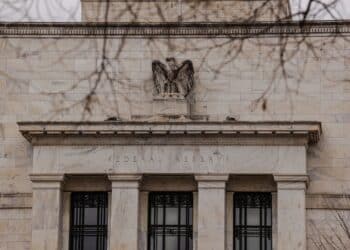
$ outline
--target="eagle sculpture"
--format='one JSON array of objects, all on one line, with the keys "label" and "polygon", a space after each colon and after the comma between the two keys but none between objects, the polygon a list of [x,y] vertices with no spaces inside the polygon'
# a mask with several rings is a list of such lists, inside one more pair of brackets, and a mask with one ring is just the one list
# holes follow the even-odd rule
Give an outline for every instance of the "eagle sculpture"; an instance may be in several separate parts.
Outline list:
[{"label": "eagle sculpture", "polygon": [[189,93],[193,87],[194,83],[194,70],[192,62],[188,60],[183,61],[181,65],[178,65],[175,58],[166,58],[166,60],[168,67],[160,61],[156,60],[152,62],[152,66],[153,76],[155,86],[156,94],[162,96],[176,96],[180,95],[186,97]]}]

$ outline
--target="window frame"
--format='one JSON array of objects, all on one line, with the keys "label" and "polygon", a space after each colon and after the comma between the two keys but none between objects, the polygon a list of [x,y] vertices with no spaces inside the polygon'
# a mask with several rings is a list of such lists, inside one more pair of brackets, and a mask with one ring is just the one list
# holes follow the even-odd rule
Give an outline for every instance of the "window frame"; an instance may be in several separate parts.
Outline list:
[{"label": "window frame", "polygon": [[[249,236],[247,229],[249,227],[253,229],[256,229],[259,235],[259,250],[273,250],[273,211],[272,192],[235,192],[233,195],[233,244],[234,250],[247,250],[247,240]],[[238,200],[237,196],[253,196],[263,198],[255,203],[260,203],[260,206],[251,207],[247,204],[243,207],[238,207]],[[247,225],[247,208],[259,208],[259,225]],[[245,223],[236,225],[236,208],[241,209],[239,216],[241,222],[242,216],[242,209],[244,212],[243,219]],[[244,244],[240,243],[242,245],[237,246],[236,238],[237,234],[240,234],[240,241],[244,240]],[[268,249],[267,240],[265,239],[270,239],[270,244]],[[262,219],[261,215],[263,210],[264,216]],[[238,227],[242,227],[239,231]],[[269,216],[267,215],[269,212]]]},{"label": "window frame", "polygon": [[[109,207],[109,197],[108,192],[99,191],[93,192],[83,192],[71,192],[70,199],[70,206],[69,213],[70,211],[69,236],[69,242],[68,246],[69,250],[84,250],[84,238],[89,236],[96,237],[96,250],[107,250],[108,245]],[[84,217],[85,209],[83,200],[79,201],[79,197],[82,200],[84,195],[89,195],[93,197],[98,200],[97,211],[96,217],[97,223],[95,224],[85,224]],[[74,220],[76,215],[78,215],[78,222],[84,224],[75,224]],[[75,207],[77,202],[82,202],[83,206],[81,207]],[[79,242],[74,245],[74,240],[75,236]],[[91,198],[90,202],[94,201]],[[90,227],[90,230],[85,230]]]},{"label": "window frame", "polygon": [[[176,226],[177,228],[177,243],[177,250],[193,250],[193,224],[194,218],[193,211],[194,213],[193,206],[193,192],[161,192],[155,191],[157,192],[149,192],[148,201],[148,211],[147,234],[147,240],[148,238],[147,249],[150,250],[156,250],[155,246],[151,247],[151,238],[155,236],[155,232],[154,228],[158,227],[163,230],[162,237],[162,250],[166,249],[165,242],[167,234],[166,231],[168,227],[170,233]],[[178,223],[173,225],[166,224],[166,213],[163,212],[162,224],[152,224],[152,220],[154,220],[152,216],[152,198],[158,195],[173,195],[175,196],[188,195],[189,200],[189,204],[186,204],[186,224],[181,224],[181,204],[178,205],[178,213],[177,215]],[[185,249],[181,249],[180,241],[183,234],[180,233],[185,233],[186,240],[186,244]],[[165,203],[162,206],[164,210],[166,207]]]}]

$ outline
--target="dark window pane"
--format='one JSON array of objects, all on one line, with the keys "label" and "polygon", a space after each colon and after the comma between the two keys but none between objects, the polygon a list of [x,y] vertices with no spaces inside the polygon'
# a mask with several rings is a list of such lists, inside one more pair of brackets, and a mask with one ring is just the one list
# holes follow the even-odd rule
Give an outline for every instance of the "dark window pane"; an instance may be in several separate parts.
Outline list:
[{"label": "dark window pane", "polygon": [[167,236],[166,239],[166,250],[178,250],[178,237],[171,236]]},{"label": "dark window pane", "polygon": [[180,192],[152,192],[149,197],[149,216],[150,214],[148,229],[149,241],[148,250],[192,250],[192,212],[193,202],[192,193]]},{"label": "dark window pane", "polygon": [[164,224],[169,225],[177,225],[178,223],[178,219],[179,211],[178,207],[171,207],[166,209],[166,223]]},{"label": "dark window pane", "polygon": [[271,238],[267,238],[266,240],[267,242],[266,246],[267,245],[266,249],[269,250],[267,249],[272,249],[272,239]]},{"label": "dark window pane", "polygon": [[189,214],[189,225],[192,225],[193,221],[192,217],[193,219],[193,211],[191,206],[191,210],[190,208],[188,212]]},{"label": "dark window pane", "polygon": [[234,198],[234,234],[235,250],[272,250],[272,222],[271,213],[272,215],[271,206],[271,193],[235,193]]},{"label": "dark window pane", "polygon": [[163,224],[164,214],[164,208],[156,208],[156,215],[155,219],[156,217],[156,221],[155,223],[156,225],[160,225]]},{"label": "dark window pane", "polygon": [[84,240],[84,250],[96,250],[97,238],[95,237],[85,237]]},{"label": "dark window pane", "polygon": [[266,225],[268,226],[272,226],[272,210],[270,209],[266,209]]},{"label": "dark window pane", "polygon": [[262,249],[262,244],[260,248],[260,241],[259,237],[248,237],[247,240],[247,249],[251,250],[255,250]]},{"label": "dark window pane", "polygon": [[97,223],[97,217],[98,219],[97,215],[97,209],[96,207],[92,208],[93,207],[87,207],[89,208],[85,208],[84,215],[84,224],[87,225],[96,225]]},{"label": "dark window pane", "polygon": [[188,214],[186,213],[187,211],[186,212],[187,208],[185,207],[181,207],[181,215],[180,213],[181,218],[180,221],[181,225],[185,225],[187,222],[187,220]]},{"label": "dark window pane", "polygon": [[105,192],[78,192],[76,193],[72,193],[71,200],[71,215],[70,238],[70,250],[106,250],[107,246],[107,219],[108,213],[107,209],[108,199],[108,194]]},{"label": "dark window pane", "polygon": [[239,225],[240,223],[240,209],[241,208],[237,207],[235,209],[235,220],[234,218],[235,222],[235,225]]},{"label": "dark window pane", "polygon": [[155,247],[157,247],[154,249],[163,249],[163,239],[162,235],[158,235],[157,238]]},{"label": "dark window pane", "polygon": [[260,224],[260,208],[247,208],[247,225],[255,225],[255,226]]}]

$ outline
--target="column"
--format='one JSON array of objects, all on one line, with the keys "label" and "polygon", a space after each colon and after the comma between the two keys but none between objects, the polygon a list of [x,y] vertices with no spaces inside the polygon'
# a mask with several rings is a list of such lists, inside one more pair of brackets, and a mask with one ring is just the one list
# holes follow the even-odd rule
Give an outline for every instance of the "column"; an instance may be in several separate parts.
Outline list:
[{"label": "column", "polygon": [[61,250],[62,242],[61,236],[62,228],[62,186],[64,179],[64,175],[60,174],[34,174],[30,176],[32,183],[33,192],[32,207],[32,249],[39,250]]},{"label": "column", "polygon": [[198,183],[198,249],[203,250],[225,250],[225,245],[226,205],[226,183],[228,179],[228,175],[198,175],[194,177]]},{"label": "column", "polygon": [[122,175],[114,174],[108,176],[112,183],[111,206],[111,213],[109,243],[109,250],[137,250],[139,237],[138,238],[139,228],[138,229],[139,222],[138,220],[139,216],[139,183],[142,177],[141,175]]},{"label": "column", "polygon": [[277,250],[306,250],[306,215],[305,198],[306,184],[308,180],[308,177],[304,175],[275,175],[274,178],[277,183],[277,231],[278,229],[277,238]]}]

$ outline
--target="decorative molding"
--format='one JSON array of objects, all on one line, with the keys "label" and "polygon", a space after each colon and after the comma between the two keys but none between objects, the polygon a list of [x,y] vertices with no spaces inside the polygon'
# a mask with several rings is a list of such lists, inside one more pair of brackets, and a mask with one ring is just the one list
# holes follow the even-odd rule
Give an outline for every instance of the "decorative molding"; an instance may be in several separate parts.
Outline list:
[{"label": "decorative molding", "polygon": [[65,180],[65,175],[63,174],[30,174],[30,179],[32,182],[32,189],[35,190],[41,189],[45,190],[52,189],[62,189],[63,184]]},{"label": "decorative molding", "polygon": [[309,182],[309,177],[306,175],[295,175],[291,174],[293,175],[274,175],[274,180],[279,183],[282,182],[305,182],[305,183]]},{"label": "decorative molding", "polygon": [[264,22],[246,23],[224,22],[209,22],[211,23],[200,22],[178,23],[180,22],[168,23],[107,23],[86,23],[82,22],[72,23],[26,23],[16,22],[10,23],[4,22],[0,23],[0,37],[7,38],[66,38],[79,37],[83,38],[120,37],[150,38],[157,37],[162,37],[166,38],[173,37],[209,37],[213,38],[217,37],[238,38],[263,37],[277,37],[282,35],[299,36],[350,36],[350,20],[343,21],[318,21],[296,22]]},{"label": "decorative molding", "polygon": [[241,121],[229,122],[205,122],[189,121],[187,122],[18,122],[19,130],[28,141],[35,145],[97,145],[95,144],[114,145],[195,145],[199,144],[204,145],[299,145],[314,144],[318,142],[322,132],[321,123],[309,121],[303,122],[284,122],[280,121],[270,122],[245,122]]},{"label": "decorative molding", "polygon": [[274,175],[274,179],[277,183],[277,190],[306,190],[307,186],[308,188],[309,181],[309,177],[306,175],[296,175],[290,174],[292,175]]},{"label": "decorative molding", "polygon": [[138,182],[142,180],[142,174],[109,174],[108,177],[109,180],[113,182],[115,181],[119,182]]},{"label": "decorative molding", "polygon": [[33,182],[63,182],[65,179],[65,175],[63,174],[30,174],[30,180]]}]

